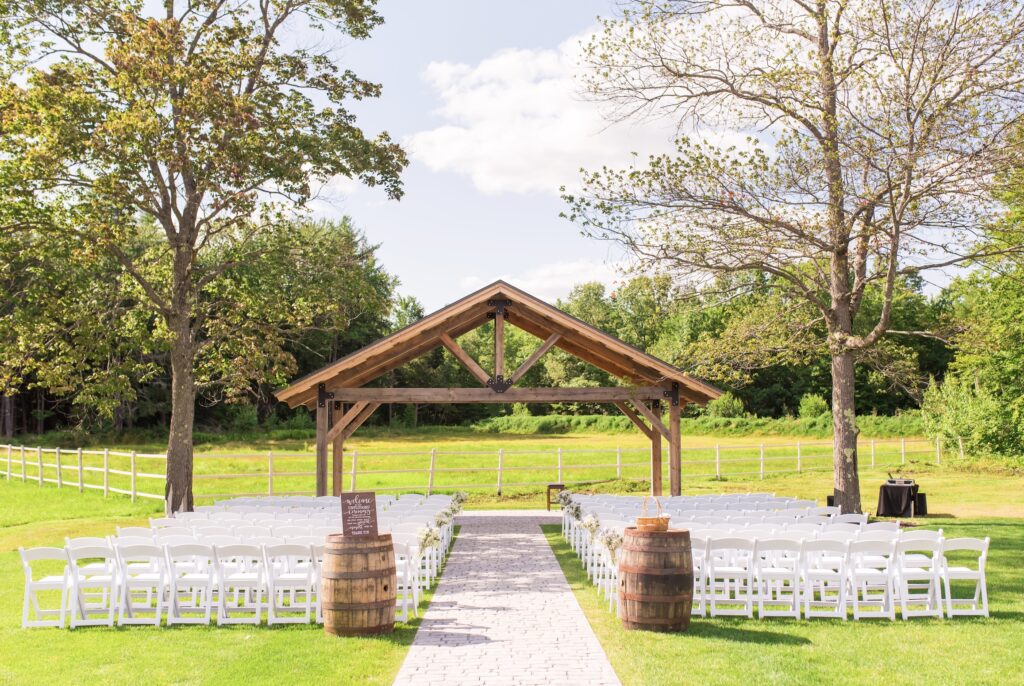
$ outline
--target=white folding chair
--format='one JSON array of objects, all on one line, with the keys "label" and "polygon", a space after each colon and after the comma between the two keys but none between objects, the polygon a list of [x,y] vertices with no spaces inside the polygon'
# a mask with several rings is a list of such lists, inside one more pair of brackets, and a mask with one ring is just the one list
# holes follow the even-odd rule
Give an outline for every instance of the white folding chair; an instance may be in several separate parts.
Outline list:
[{"label": "white folding chair", "polygon": [[[942,550],[942,538],[937,540],[899,540],[896,544],[896,556],[894,570],[894,581],[896,593],[900,603],[901,613],[904,620],[913,616],[943,617],[941,582]],[[919,605],[923,605],[923,609],[915,609]]]},{"label": "white folding chair", "polygon": [[[311,619],[313,574],[311,561],[313,552],[310,546],[291,543],[264,546],[264,564],[267,586],[268,624],[304,623],[308,624]],[[288,614],[302,611],[303,615]]]},{"label": "white folding chair", "polygon": [[216,589],[216,579],[213,546],[195,543],[165,545],[165,552],[169,590],[169,600],[167,614],[167,625],[180,624],[209,624],[213,605],[213,596]]},{"label": "white folding chair", "polygon": [[119,569],[119,589],[120,587],[118,625],[133,624],[148,624],[159,626],[163,612],[164,591],[166,587],[166,561],[163,549],[151,543],[149,544],[119,544],[115,546]]},{"label": "white folding chair", "polygon": [[706,563],[707,569],[707,595],[710,616],[740,616],[753,617],[753,598],[754,594],[753,563],[754,542],[749,539],[733,537],[711,538],[708,542]]},{"label": "white folding chair", "polygon": [[71,612],[70,627],[75,628],[79,626],[113,626],[117,600],[116,558],[112,548],[108,545],[101,546],[85,546],[66,548],[67,559],[71,577],[70,592]]},{"label": "white folding chair", "polygon": [[[63,627],[65,623],[65,613],[67,605],[70,581],[67,554],[64,549],[53,547],[39,547],[27,549],[19,547],[19,551],[25,576],[25,585],[23,609],[22,627]],[[60,574],[49,574],[36,579],[31,567],[34,562],[44,563],[53,562],[60,563],[62,570]],[[40,592],[58,592],[60,597],[59,609],[42,607],[39,597]]]},{"label": "white folding chair", "polygon": [[418,607],[421,584],[419,576],[421,564],[418,544],[413,536],[406,534],[393,534],[393,542],[395,550],[397,587],[396,592],[396,619],[407,622],[410,616],[418,616]]},{"label": "white folding chair", "polygon": [[895,542],[864,540],[858,539],[850,544],[849,555],[850,600],[853,606],[854,619],[869,618],[882,618],[895,619],[894,588],[893,569],[895,550]]},{"label": "white folding chair", "polygon": [[[217,620],[218,625],[233,624],[259,624],[261,619],[262,601],[265,588],[265,572],[261,545],[245,544],[234,544],[213,548],[217,582],[218,615]],[[229,594],[233,594],[233,598],[229,600]]]},{"label": "white folding chair", "polygon": [[801,554],[804,614],[806,618],[823,617],[847,619],[847,595],[848,573],[847,568],[849,541],[845,541],[822,538],[817,540],[805,540],[801,546]]},{"label": "white folding chair", "polygon": [[702,617],[706,615],[707,553],[708,538],[701,532],[691,530],[691,554],[693,570],[694,584],[693,598],[691,609],[691,616],[698,616]]},{"label": "white folding chair", "polygon": [[182,527],[186,526],[184,522],[174,518],[165,517],[161,518],[150,518],[149,520],[151,529],[170,527]]},{"label": "white folding chair", "polygon": [[800,563],[801,541],[797,539],[781,538],[756,540],[754,548],[754,575],[758,604],[758,614],[761,619],[770,616],[800,618]]},{"label": "white folding chair", "polygon": [[117,538],[130,537],[148,538],[152,542],[154,535],[154,530],[146,527],[116,527]]},{"label": "white folding chair", "polygon": [[[944,540],[943,548],[943,559],[942,574],[945,587],[946,609],[948,616],[989,616],[985,569],[990,538],[980,539],[963,537]],[[972,598],[954,598],[952,583],[956,581],[973,582],[974,590]],[[957,553],[977,553],[976,565],[972,567],[962,564],[951,564],[949,559],[951,552],[958,563],[963,555]]]},{"label": "white folding chair", "polygon": [[837,514],[832,518],[833,523],[842,523],[855,524],[861,526],[867,524],[868,514],[850,513],[847,514]]},{"label": "white folding chair", "polygon": [[895,532],[900,532],[900,526],[898,522],[880,522],[873,522],[864,524],[863,529],[864,532],[876,532],[880,531]]}]

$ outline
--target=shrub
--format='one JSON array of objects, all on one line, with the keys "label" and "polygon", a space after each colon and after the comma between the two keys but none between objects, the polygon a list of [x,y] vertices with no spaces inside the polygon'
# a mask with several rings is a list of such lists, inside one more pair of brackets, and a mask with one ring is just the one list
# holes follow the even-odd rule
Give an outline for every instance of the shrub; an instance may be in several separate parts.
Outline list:
[{"label": "shrub", "polygon": [[819,396],[814,394],[809,393],[803,395],[800,400],[798,413],[800,418],[805,419],[813,419],[829,413],[829,407],[825,400]]},{"label": "shrub", "polygon": [[746,416],[746,413],[742,401],[730,392],[726,392],[719,397],[708,403],[705,409],[705,415],[709,417],[722,418],[738,418]]}]

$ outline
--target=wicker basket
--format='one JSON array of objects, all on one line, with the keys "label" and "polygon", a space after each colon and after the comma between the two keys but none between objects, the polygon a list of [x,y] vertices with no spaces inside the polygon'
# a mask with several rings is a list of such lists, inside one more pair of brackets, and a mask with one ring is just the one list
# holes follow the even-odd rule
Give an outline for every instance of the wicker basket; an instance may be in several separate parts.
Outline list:
[{"label": "wicker basket", "polygon": [[[670,517],[664,514],[660,503],[656,497],[652,496],[645,496],[642,505],[641,515],[636,518],[636,527],[639,531],[656,532],[668,531]],[[648,516],[647,502],[652,497],[658,508],[658,514],[655,516]]]}]

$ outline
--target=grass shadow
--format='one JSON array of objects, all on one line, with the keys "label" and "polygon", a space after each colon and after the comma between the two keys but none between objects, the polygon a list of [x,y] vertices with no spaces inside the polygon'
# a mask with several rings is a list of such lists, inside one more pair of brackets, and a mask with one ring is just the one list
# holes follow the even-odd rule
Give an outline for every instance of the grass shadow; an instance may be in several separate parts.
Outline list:
[{"label": "grass shadow", "polygon": [[813,643],[807,637],[799,636],[760,629],[753,629],[741,628],[731,624],[711,623],[695,619],[691,622],[688,634],[696,637],[742,643],[788,645],[807,645]]}]

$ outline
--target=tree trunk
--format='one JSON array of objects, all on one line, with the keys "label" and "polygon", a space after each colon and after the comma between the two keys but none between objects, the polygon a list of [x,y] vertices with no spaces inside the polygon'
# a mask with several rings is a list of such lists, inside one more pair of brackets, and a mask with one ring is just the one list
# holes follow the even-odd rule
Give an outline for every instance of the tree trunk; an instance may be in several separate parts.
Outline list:
[{"label": "tree trunk", "polygon": [[858,430],[856,426],[854,395],[855,381],[853,352],[846,351],[842,353],[833,353],[831,366],[832,374],[832,400],[834,455],[834,486],[835,504],[841,508],[843,513],[861,513],[861,505],[857,452],[857,440]]},{"label": "tree trunk", "polygon": [[40,435],[45,432],[45,403],[44,392],[42,388],[38,388],[36,392],[37,409],[36,410],[36,433]]},{"label": "tree trunk", "polygon": [[14,437],[15,428],[14,397],[10,395],[4,395],[2,398],[2,410],[0,410],[0,423],[3,427],[3,434],[4,438],[10,439]]},{"label": "tree trunk", "polygon": [[167,452],[165,494],[165,509],[168,514],[193,510],[193,427],[195,412],[195,383],[193,367],[193,350],[189,320],[183,317],[174,328],[176,333],[171,349],[172,375],[172,390],[170,428]]}]

